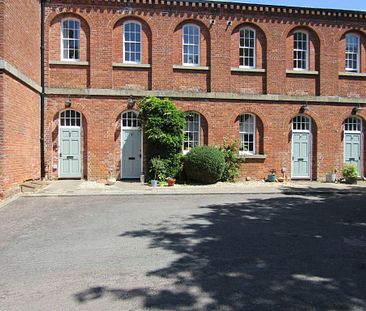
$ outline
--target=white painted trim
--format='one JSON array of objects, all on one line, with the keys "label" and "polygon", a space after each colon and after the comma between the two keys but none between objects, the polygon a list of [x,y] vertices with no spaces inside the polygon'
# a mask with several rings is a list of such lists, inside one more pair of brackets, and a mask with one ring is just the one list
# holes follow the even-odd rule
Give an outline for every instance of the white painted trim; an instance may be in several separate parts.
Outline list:
[{"label": "white painted trim", "polygon": [[[292,118],[291,125],[291,134],[292,132],[291,141],[291,179],[310,179],[311,181],[313,168],[312,162],[313,154],[313,147],[312,126],[312,120],[309,116],[301,114],[299,114]],[[305,133],[309,134],[309,176],[293,176],[293,171],[294,167],[293,163],[294,145],[294,141],[293,136],[294,138],[294,133]],[[309,118],[309,130],[294,130],[293,127],[293,119],[297,117],[302,116],[307,118],[308,120]]]},{"label": "white painted trim", "polygon": [[[65,18],[61,20],[61,28],[60,26],[61,33],[60,37],[61,41],[60,48],[61,46],[60,53],[60,59],[61,61],[74,62],[78,62],[80,61],[81,47],[81,23],[79,19],[75,18]],[[75,59],[65,58],[63,56],[63,52],[64,48],[63,43],[63,25],[64,21],[75,21],[79,23],[79,58]]]},{"label": "white painted trim", "polygon": [[[142,43],[142,25],[139,21],[133,20],[128,20],[123,23],[123,64],[137,65],[142,64],[142,55],[143,57],[142,48],[143,48]],[[139,62],[135,61],[126,61],[125,55],[126,57],[125,40],[125,28],[126,24],[133,24],[131,23],[138,24],[140,27],[140,41],[134,41],[140,43],[140,60]]]},{"label": "white painted trim", "polygon": [[[252,27],[244,27],[239,30],[239,68],[246,69],[256,69],[257,59],[257,43],[256,45],[257,36],[256,29]],[[241,39],[240,33],[242,30],[246,30],[247,29],[254,32],[254,65],[252,66],[244,66],[246,65],[240,66],[240,49],[245,47],[241,47],[240,43],[240,39]]]},{"label": "white painted trim", "polygon": [[[200,66],[201,62],[201,50],[200,52],[201,46],[201,30],[199,26],[195,24],[191,23],[187,23],[189,24],[185,24],[182,28],[182,37],[181,35],[182,41],[182,65],[185,66],[191,67]],[[184,29],[188,27],[193,27],[197,29],[198,29],[198,64],[185,63],[184,60]]]},{"label": "white painted trim", "polygon": [[[307,45],[306,54],[306,60],[305,58],[306,64],[305,69],[301,68],[297,68],[293,67],[293,71],[304,72],[309,71],[310,55],[310,37],[309,32],[305,30],[300,29],[293,32],[293,43],[292,54],[293,56],[294,48],[295,34],[298,33],[302,33],[306,35],[306,47]],[[294,58],[292,58],[293,63],[294,62]]]},{"label": "white painted trim", "polygon": [[[360,35],[359,35],[355,33],[347,33],[345,37],[346,49],[345,48],[346,59],[344,60],[347,60],[347,37],[352,36],[353,36],[357,37],[358,41],[358,45],[357,62],[357,67],[356,69],[350,68],[345,67],[345,72],[354,73],[360,73],[360,63],[361,45],[361,39]],[[347,64],[347,61],[346,62]]]},{"label": "white painted trim", "polygon": [[[240,115],[240,117],[244,115],[251,115],[254,119],[254,125],[253,142],[253,152],[245,151],[240,151],[240,148],[239,151],[239,155],[256,155],[257,150],[255,149],[257,148],[256,143],[257,133],[256,135],[257,127],[256,129],[257,123],[257,117],[255,114],[251,113],[244,113]],[[241,134],[246,132],[241,132],[240,129],[240,119],[239,120],[239,135],[240,147],[241,145]]]},{"label": "white painted trim", "polygon": [[[185,116],[189,113],[193,113],[197,115],[198,115],[198,146],[202,145],[201,144],[201,114],[199,112],[192,110],[194,111],[190,110],[184,112]],[[185,141],[183,137],[183,141],[182,150],[183,155],[187,154],[190,150],[185,150],[184,147],[184,143]],[[186,132],[187,131],[184,131],[184,135]]]},{"label": "white painted trim", "polygon": [[[120,115],[121,134],[120,153],[121,151],[120,157],[121,161],[120,170],[120,179],[124,178],[123,177],[123,171],[122,173],[123,167],[123,130],[133,130],[140,131],[141,139],[140,138],[141,158],[141,170],[140,175],[142,175],[144,171],[144,157],[143,138],[143,131],[141,127],[123,127],[123,114],[130,112],[133,112],[137,114],[138,117],[139,113],[137,111],[133,110],[125,110],[127,111],[123,111]],[[136,179],[141,177],[137,176]]]},{"label": "white painted trim", "polygon": [[[61,159],[60,155],[61,147],[61,137],[60,132],[61,134],[61,129],[75,129],[79,128],[80,134],[80,149],[79,147],[80,153],[80,177],[68,177],[71,178],[82,178],[83,176],[83,152],[82,147],[83,149],[84,145],[82,141],[82,128],[83,130],[82,123],[82,116],[81,112],[78,111],[73,109],[67,108],[60,111],[59,110],[58,117],[58,146],[57,150],[58,150],[57,156],[58,160],[58,178],[66,178],[60,176],[61,174],[61,170],[60,172],[61,166]],[[62,113],[68,110],[73,110],[79,113],[80,115],[80,126],[61,126],[61,113]]]}]

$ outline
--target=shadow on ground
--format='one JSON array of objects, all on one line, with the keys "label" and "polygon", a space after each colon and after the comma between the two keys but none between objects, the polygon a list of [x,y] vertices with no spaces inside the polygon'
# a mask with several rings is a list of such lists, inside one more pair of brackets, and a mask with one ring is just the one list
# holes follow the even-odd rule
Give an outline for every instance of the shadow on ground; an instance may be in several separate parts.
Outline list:
[{"label": "shadow on ground", "polygon": [[90,288],[75,295],[76,299],[81,303],[111,295],[114,299],[129,300],[137,297],[143,299],[144,308],[159,310],[366,310],[366,194],[356,194],[344,196],[336,195],[320,195],[314,196],[279,196],[275,198],[258,198],[232,204],[202,206],[200,212],[185,219],[177,219],[169,223],[164,222],[154,228],[124,233],[120,235],[137,238],[143,237],[151,239],[150,248],[162,248],[180,255],[179,259],[162,269],[151,271],[147,275],[171,280],[175,286],[161,290],[155,290],[148,287],[131,289],[98,287]]}]

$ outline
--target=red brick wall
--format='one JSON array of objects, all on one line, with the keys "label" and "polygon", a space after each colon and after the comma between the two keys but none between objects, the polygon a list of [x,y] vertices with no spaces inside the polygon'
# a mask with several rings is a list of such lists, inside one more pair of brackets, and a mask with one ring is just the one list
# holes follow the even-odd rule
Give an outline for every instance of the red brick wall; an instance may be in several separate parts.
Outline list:
[{"label": "red brick wall", "polygon": [[5,1],[3,5],[4,7],[4,14],[3,35],[1,39],[3,45],[3,58],[9,62],[38,83],[40,82],[40,29],[41,25],[40,20],[40,1],[36,0],[18,0],[16,1]]},{"label": "red brick wall", "polygon": [[[40,129],[39,94],[31,90],[25,85],[6,73],[1,73],[0,122],[0,198],[20,190],[18,185],[25,180],[40,178],[40,158],[39,137]],[[15,1],[0,1],[0,31],[1,35],[0,52],[0,57],[15,67],[20,71],[33,80],[40,84],[40,2],[36,0],[19,0]]]},{"label": "red brick wall", "polygon": [[13,191],[19,190],[18,184],[26,180],[40,178],[40,146],[39,142],[40,124],[39,95],[25,87],[21,83],[2,73],[3,91],[3,127],[2,125],[3,140],[0,165],[2,178],[2,189],[5,195]]},{"label": "red brick wall", "polygon": [[[344,34],[355,29],[363,36],[363,49],[361,55],[362,72],[366,73],[365,32],[361,23],[356,19],[335,18],[324,15],[316,17],[298,16],[291,14],[270,14],[257,11],[237,13],[221,10],[219,17],[215,16],[216,11],[177,6],[169,12],[168,8],[146,4],[138,5],[129,4],[133,12],[123,13],[119,5],[57,5],[48,4],[46,25],[48,57],[59,54],[59,42],[56,25],[63,13],[81,17],[85,27],[85,55],[90,64],[87,68],[61,66],[48,68],[49,85],[55,87],[84,87],[99,88],[223,92],[258,94],[341,96],[365,96],[366,78],[338,77],[344,65]],[[180,100],[176,103],[181,109],[199,111],[204,117],[206,126],[201,132],[208,144],[221,144],[224,139],[239,139],[237,117],[244,112],[253,113],[261,119],[262,125],[257,128],[258,145],[266,155],[266,159],[248,159],[242,169],[242,174],[262,178],[272,169],[279,171],[285,166],[290,175],[291,169],[291,119],[299,113],[299,109],[303,103],[272,102],[264,103],[258,102],[214,101],[203,100]],[[105,179],[112,170],[114,175],[119,175],[120,159],[119,114],[126,109],[126,99],[105,97],[83,98],[74,97],[72,106],[83,113],[85,119],[84,140],[84,175],[91,179]],[[320,178],[333,167],[341,168],[343,159],[342,122],[349,116],[354,105],[328,104],[311,104],[308,114],[314,119],[313,133],[312,178]],[[150,64],[151,68],[130,69],[113,67],[113,62],[121,62],[123,50],[122,33],[124,20],[135,19],[143,24],[143,64]],[[192,22],[201,27],[201,65],[210,67],[208,71],[197,71],[173,69],[173,65],[182,65],[182,25]],[[255,27],[257,34],[257,68],[266,71],[253,73],[232,71],[231,67],[238,67],[238,30],[244,25]],[[64,108],[65,97],[52,97],[48,99],[47,124],[47,153],[49,177],[57,177],[57,113]],[[310,33],[310,58],[309,69],[320,73],[311,75],[285,73],[293,68],[293,31],[302,28]],[[365,117],[365,110],[360,113]]]},{"label": "red brick wall", "polygon": [[[201,142],[219,146],[224,141],[239,141],[239,124],[238,115],[245,113],[251,113],[257,116],[257,153],[266,155],[267,159],[247,159],[242,168],[242,175],[262,179],[272,168],[279,172],[285,166],[290,177],[291,172],[291,124],[292,118],[299,114],[300,105],[288,103],[274,103],[262,104],[247,102],[243,103],[219,101],[181,101],[175,100],[176,105],[184,111],[195,111],[201,114]],[[82,113],[84,117],[84,177],[93,180],[102,180],[109,177],[109,172],[113,172],[113,177],[119,177],[121,155],[120,126],[120,114],[127,109],[127,99],[77,98],[72,98],[72,108]],[[343,121],[350,116],[353,106],[326,106],[317,104],[311,105],[307,114],[312,120],[312,139],[313,143],[312,162],[312,179],[322,179],[328,171],[335,167],[340,171],[343,161]],[[47,108],[46,129],[47,170],[50,178],[57,178],[58,160],[58,113],[64,109],[66,97],[53,97],[48,99]],[[359,113],[364,119],[366,116],[366,110]]]}]

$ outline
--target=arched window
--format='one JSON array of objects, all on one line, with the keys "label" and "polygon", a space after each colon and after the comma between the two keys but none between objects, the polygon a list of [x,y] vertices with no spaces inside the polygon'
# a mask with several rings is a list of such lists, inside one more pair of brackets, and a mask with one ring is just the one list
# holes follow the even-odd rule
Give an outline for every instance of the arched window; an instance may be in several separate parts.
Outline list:
[{"label": "arched window", "polygon": [[198,66],[200,63],[200,28],[197,26],[192,24],[188,24],[183,26],[182,41],[182,58],[183,65],[194,66]]},{"label": "arched window", "polygon": [[345,65],[345,70],[348,71],[355,72],[359,72],[360,64],[360,38],[357,34],[353,34],[351,33],[346,35],[346,51],[345,60],[346,64]]},{"label": "arched window", "polygon": [[295,30],[294,35],[293,66],[294,70],[308,70],[309,64],[309,36],[307,32],[303,31],[296,31]]},{"label": "arched window", "polygon": [[127,111],[122,114],[122,127],[131,129],[133,128],[137,129],[140,128],[140,121],[139,121],[137,112],[133,111]]},{"label": "arched window", "polygon": [[256,152],[256,118],[254,115],[250,114],[244,114],[240,116],[239,124],[240,130],[239,128],[240,136],[240,153],[243,154],[255,154]]},{"label": "arched window", "polygon": [[247,68],[255,68],[256,66],[256,33],[254,29],[250,28],[244,28],[240,30],[240,44],[239,42],[240,67]]},{"label": "arched window", "polygon": [[301,115],[294,117],[292,121],[292,130],[295,131],[310,131],[310,129],[311,123],[309,118],[305,116]]},{"label": "arched window", "polygon": [[142,28],[140,23],[135,21],[129,21],[124,23],[124,52],[123,61],[126,63],[133,63],[137,64],[141,63],[142,55],[142,36],[141,32]]},{"label": "arched window", "polygon": [[61,23],[61,41],[62,45],[61,52],[61,59],[68,61],[76,61],[80,60],[80,21],[73,19],[64,19]]},{"label": "arched window", "polygon": [[344,123],[344,128],[345,132],[361,132],[362,130],[362,123],[361,119],[360,119],[356,117],[350,117],[346,119]]},{"label": "arched window", "polygon": [[80,113],[74,110],[69,109],[60,113],[60,126],[63,127],[80,127],[81,125],[81,117]]},{"label": "arched window", "polygon": [[193,112],[186,112],[185,115],[186,121],[184,133],[183,152],[183,153],[187,153],[191,149],[196,146],[200,145],[200,114]]}]

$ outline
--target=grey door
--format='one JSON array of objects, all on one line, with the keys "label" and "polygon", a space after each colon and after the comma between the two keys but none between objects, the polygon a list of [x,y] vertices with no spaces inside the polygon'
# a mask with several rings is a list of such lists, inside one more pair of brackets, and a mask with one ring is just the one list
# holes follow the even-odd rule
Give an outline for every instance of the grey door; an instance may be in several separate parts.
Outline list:
[{"label": "grey door", "polygon": [[60,165],[59,178],[81,178],[81,133],[80,128],[60,128]]},{"label": "grey door", "polygon": [[122,178],[130,179],[139,178],[141,173],[141,131],[136,129],[130,130],[132,129],[123,129],[122,157]]},{"label": "grey door", "polygon": [[361,155],[362,147],[362,139],[361,133],[345,133],[344,140],[345,145],[344,149],[345,151],[345,163],[349,163],[354,164],[357,166],[358,170],[358,176],[361,177],[362,173],[362,153]]},{"label": "grey door", "polygon": [[292,178],[310,178],[310,133],[306,132],[293,132],[292,141],[293,141],[292,150]]}]

